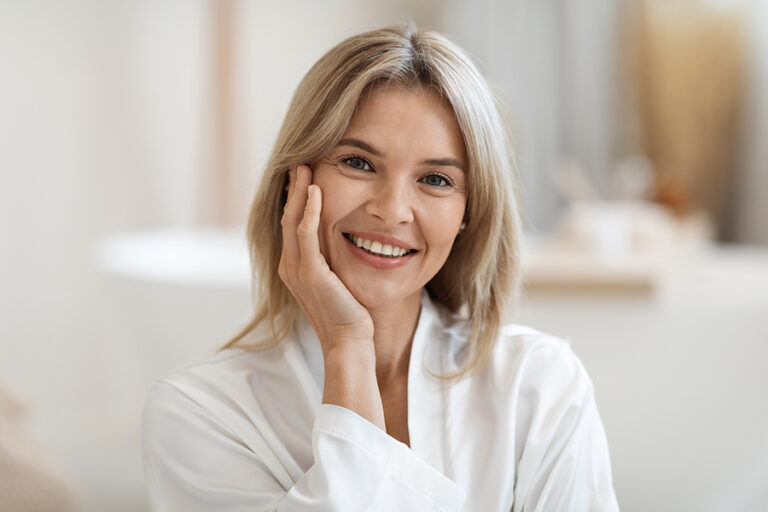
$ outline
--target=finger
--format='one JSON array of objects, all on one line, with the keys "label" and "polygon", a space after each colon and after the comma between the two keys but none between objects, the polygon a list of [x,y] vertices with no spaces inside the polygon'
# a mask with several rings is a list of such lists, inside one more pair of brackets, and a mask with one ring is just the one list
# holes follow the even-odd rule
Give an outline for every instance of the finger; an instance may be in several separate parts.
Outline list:
[{"label": "finger", "polygon": [[289,198],[288,212],[292,219],[295,219],[296,223],[300,222],[305,208],[308,195],[307,189],[312,182],[312,171],[307,165],[300,165],[295,168],[294,179],[294,184],[291,190],[291,198]]},{"label": "finger", "polygon": [[318,231],[320,215],[322,207],[322,196],[321,189],[316,185],[310,185],[308,188],[308,197],[302,220],[300,222],[297,230],[299,247],[302,260],[302,264],[305,262],[310,265],[318,264],[320,257]]},{"label": "finger", "polygon": [[303,167],[305,171],[307,168],[306,166],[298,165],[290,169],[289,174],[289,186],[288,191],[290,195],[295,189],[298,178],[299,172],[299,167]]},{"label": "finger", "polygon": [[292,214],[295,218],[296,212],[301,212],[303,205],[296,207],[292,198],[297,187],[298,176],[300,172],[299,166],[291,168],[288,172],[288,183],[285,189],[287,193],[286,196],[286,202],[283,209],[284,214],[288,213],[289,218]]},{"label": "finger", "polygon": [[289,193],[284,210],[282,221],[283,247],[283,256],[291,259],[299,257],[299,248],[296,231],[305,207],[307,194],[306,189],[310,180],[309,171],[306,166],[299,166],[293,170],[293,176],[292,183],[289,187]]}]

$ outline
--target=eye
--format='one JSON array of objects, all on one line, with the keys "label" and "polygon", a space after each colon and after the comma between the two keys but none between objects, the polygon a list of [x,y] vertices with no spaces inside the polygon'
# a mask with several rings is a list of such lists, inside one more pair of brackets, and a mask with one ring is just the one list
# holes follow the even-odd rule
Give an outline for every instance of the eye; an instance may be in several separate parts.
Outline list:
[{"label": "eye", "polygon": [[453,185],[452,181],[448,177],[441,174],[435,173],[430,174],[422,178],[422,181],[428,185],[435,187],[440,187],[440,188]]},{"label": "eye", "polygon": [[354,169],[359,170],[369,171],[373,170],[370,164],[364,159],[360,157],[354,156],[342,159],[342,162]]}]

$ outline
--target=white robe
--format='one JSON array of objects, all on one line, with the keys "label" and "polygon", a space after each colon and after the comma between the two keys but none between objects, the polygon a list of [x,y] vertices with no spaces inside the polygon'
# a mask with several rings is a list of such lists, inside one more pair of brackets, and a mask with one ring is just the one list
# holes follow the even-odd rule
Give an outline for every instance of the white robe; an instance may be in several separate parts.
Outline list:
[{"label": "white robe", "polygon": [[[504,326],[492,358],[486,368],[452,385],[429,374],[458,370],[466,353],[467,327],[430,301],[425,293],[411,351],[408,385],[408,421],[410,448],[358,415],[342,407],[321,403],[324,366],[318,339],[304,317],[298,321],[294,336],[272,350],[257,352],[234,348],[225,350],[206,361],[187,368],[153,385],[146,400],[142,422],[143,457],[150,501],[154,512],[369,511],[462,511],[618,511],[612,483],[609,454],[590,379],[567,342],[518,325]],[[253,333],[248,341],[255,342],[264,334]]]}]

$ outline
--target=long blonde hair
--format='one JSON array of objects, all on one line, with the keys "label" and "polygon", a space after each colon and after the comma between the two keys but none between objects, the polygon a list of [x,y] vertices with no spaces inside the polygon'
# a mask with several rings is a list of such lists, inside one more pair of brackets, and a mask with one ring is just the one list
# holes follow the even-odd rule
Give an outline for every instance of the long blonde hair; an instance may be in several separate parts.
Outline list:
[{"label": "long blonde hair", "polygon": [[471,329],[468,356],[457,377],[470,373],[484,364],[492,352],[503,318],[510,307],[518,286],[520,269],[518,254],[520,229],[516,205],[513,155],[494,99],[483,78],[463,51],[440,34],[432,31],[418,31],[411,25],[371,31],[346,39],[326,53],[307,73],[296,90],[251,208],[248,225],[248,239],[254,279],[258,284],[258,304],[253,318],[225,347],[237,344],[256,327],[268,322],[272,335],[268,344],[260,344],[257,349],[275,346],[288,336],[299,308],[277,272],[282,249],[281,217],[286,198],[285,189],[289,167],[315,161],[331,152],[345,132],[363,92],[381,84],[428,87],[446,99],[452,107],[464,139],[468,163],[468,191],[465,228],[457,237],[446,263],[426,287],[432,299],[454,313],[461,311],[467,314]]}]

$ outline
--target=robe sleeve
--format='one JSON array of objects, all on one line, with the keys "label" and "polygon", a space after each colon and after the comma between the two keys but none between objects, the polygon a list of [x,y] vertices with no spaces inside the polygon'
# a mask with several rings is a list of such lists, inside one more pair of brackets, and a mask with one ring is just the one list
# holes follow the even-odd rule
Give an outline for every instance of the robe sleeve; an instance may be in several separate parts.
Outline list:
[{"label": "robe sleeve", "polygon": [[564,342],[560,346],[544,348],[531,356],[526,371],[547,377],[523,392],[535,406],[528,425],[520,429],[527,433],[518,467],[518,479],[513,512],[564,512],[568,511],[591,512],[613,512],[619,510],[612,482],[610,458],[606,436],[595,401],[593,385],[586,371],[577,357]]},{"label": "robe sleeve", "polygon": [[399,442],[365,419],[344,408],[327,404],[320,407],[314,424],[312,442],[314,464],[287,490],[270,471],[262,459],[200,406],[170,384],[160,383],[152,386],[145,403],[142,420],[142,448],[149,499],[153,512],[208,512],[213,510],[230,512],[367,511],[460,511],[465,498],[463,491],[453,482],[419,458],[404,444]]}]

